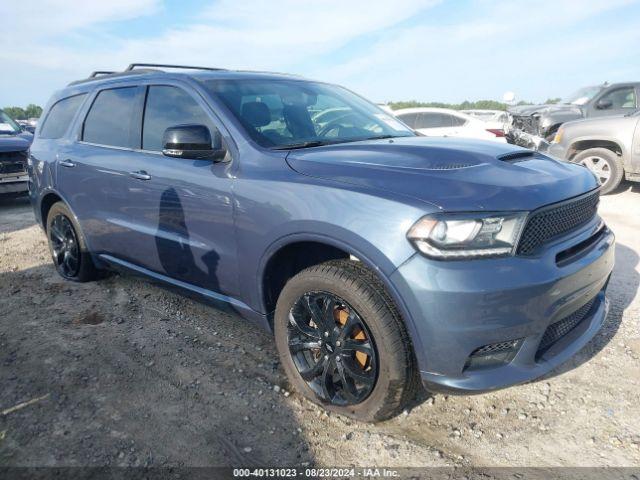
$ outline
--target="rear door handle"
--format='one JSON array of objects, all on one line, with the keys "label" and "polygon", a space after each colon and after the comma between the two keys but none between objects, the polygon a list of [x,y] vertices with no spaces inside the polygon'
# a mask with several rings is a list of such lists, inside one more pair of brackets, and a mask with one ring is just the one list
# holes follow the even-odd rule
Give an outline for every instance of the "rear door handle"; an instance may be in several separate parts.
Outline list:
[{"label": "rear door handle", "polygon": [[130,172],[129,175],[134,178],[140,180],[150,180],[151,176],[145,171],[143,170],[139,170],[141,171]]},{"label": "rear door handle", "polygon": [[76,166],[76,164],[70,160],[68,159],[67,159],[60,161],[59,164],[64,167],[71,168]]}]

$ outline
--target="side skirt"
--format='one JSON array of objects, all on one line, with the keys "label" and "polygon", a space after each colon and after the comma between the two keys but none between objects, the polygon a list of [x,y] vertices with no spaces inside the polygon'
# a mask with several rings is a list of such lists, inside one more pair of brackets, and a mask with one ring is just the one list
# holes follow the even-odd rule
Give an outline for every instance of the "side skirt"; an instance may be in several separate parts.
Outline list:
[{"label": "side skirt", "polygon": [[167,285],[192,294],[221,310],[228,310],[229,307],[239,315],[266,330],[271,332],[270,322],[267,315],[257,312],[244,303],[232,297],[227,296],[166,276],[112,256],[107,254],[98,254],[98,258],[114,267],[138,274]]}]

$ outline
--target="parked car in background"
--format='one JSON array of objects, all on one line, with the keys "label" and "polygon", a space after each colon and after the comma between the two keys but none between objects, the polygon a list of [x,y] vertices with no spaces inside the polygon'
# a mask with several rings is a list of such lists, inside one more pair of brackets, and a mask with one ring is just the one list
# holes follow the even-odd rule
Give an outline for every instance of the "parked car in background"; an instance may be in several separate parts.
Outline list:
[{"label": "parked car in background", "polygon": [[509,119],[506,130],[509,142],[529,148],[546,148],[558,129],[563,123],[577,119],[630,114],[639,110],[640,82],[606,84],[582,88],[562,100],[557,104],[513,106],[508,109]]},{"label": "parked car in background", "polygon": [[506,111],[500,110],[474,109],[469,110],[460,110],[461,112],[472,116],[486,122],[494,122],[497,124],[503,125],[507,122],[508,118],[508,114]]},{"label": "parked car in background", "polygon": [[561,126],[557,132],[548,152],[556,157],[584,165],[594,173],[602,185],[602,193],[609,193],[616,189],[623,179],[631,181],[640,182],[640,111],[630,115],[580,120],[566,123]]},{"label": "parked car in background", "polygon": [[458,137],[479,139],[507,143],[502,130],[479,119],[456,110],[440,108],[431,108],[421,107],[415,108],[400,109],[393,112],[396,117],[415,130],[427,136]]},{"label": "parked car in background", "polygon": [[[614,236],[598,215],[599,183],[585,168],[511,145],[460,139],[425,138],[359,96],[337,86],[287,75],[191,67],[188,73],[167,73],[167,65],[132,65],[123,72],[80,80],[57,92],[49,102],[31,150],[31,199],[36,219],[45,230],[55,268],[63,278],[73,281],[92,281],[106,268],[134,271],[230,308],[273,332],[283,367],[295,389],[328,409],[366,421],[380,421],[401,412],[414,397],[421,380],[430,388],[476,392],[510,386],[544,375],[575,354],[597,334],[607,314],[606,289],[614,260]],[[313,121],[322,109],[349,110],[321,125]]]},{"label": "parked car in background", "polygon": [[23,131],[19,125],[3,111],[0,109],[0,194],[20,194],[28,191],[28,177],[27,168],[28,150],[33,138],[32,134]]}]

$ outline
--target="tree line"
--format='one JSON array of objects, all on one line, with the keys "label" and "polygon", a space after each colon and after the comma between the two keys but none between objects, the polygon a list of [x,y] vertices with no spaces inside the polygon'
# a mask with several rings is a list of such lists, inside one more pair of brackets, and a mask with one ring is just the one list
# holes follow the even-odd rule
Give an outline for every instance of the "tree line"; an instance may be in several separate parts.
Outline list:
[{"label": "tree line", "polygon": [[[388,106],[395,110],[406,108],[426,107],[435,108],[444,108],[456,110],[471,110],[475,109],[490,110],[501,110],[506,111],[509,105],[503,102],[492,100],[466,101],[466,100],[461,103],[426,102],[422,102],[414,100],[408,101],[388,102]],[[561,98],[549,98],[543,104],[555,104],[560,102]],[[515,105],[532,105],[532,102],[524,101],[520,101]]]},{"label": "tree line", "polygon": [[8,107],[4,107],[2,110],[11,117],[15,120],[26,120],[30,118],[39,118],[42,113],[42,107],[34,104],[29,104],[25,108],[14,106]]}]

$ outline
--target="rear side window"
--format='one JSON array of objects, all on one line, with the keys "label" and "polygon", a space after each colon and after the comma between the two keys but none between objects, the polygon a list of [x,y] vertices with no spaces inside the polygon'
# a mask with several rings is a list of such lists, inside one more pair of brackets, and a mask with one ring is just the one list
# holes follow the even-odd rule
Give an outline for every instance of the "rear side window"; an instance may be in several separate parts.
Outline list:
[{"label": "rear side window", "polygon": [[148,91],[144,116],[142,140],[142,148],[151,151],[161,151],[163,134],[167,128],[182,124],[200,124],[208,127],[212,136],[216,130],[209,117],[196,101],[187,93],[179,88],[171,86],[150,86]]},{"label": "rear side window", "polygon": [[455,115],[450,115],[451,122],[451,126],[462,126],[466,124],[466,120],[460,117],[454,116]]},{"label": "rear side window", "polygon": [[52,139],[60,138],[64,135],[71,123],[74,117],[85,98],[87,94],[81,94],[60,100],[51,107],[46,117],[44,122],[39,131],[39,138]]},{"label": "rear side window", "polygon": [[82,140],[86,142],[110,146],[137,148],[140,142],[135,140],[135,135],[132,131],[132,122],[140,121],[136,111],[138,95],[138,87],[125,87],[100,91],[95,99],[84,122],[83,135]]},{"label": "rear side window", "polygon": [[407,125],[411,127],[412,128],[416,128],[416,122],[418,115],[417,113],[406,113],[408,114],[404,114],[398,115],[398,118]]},{"label": "rear side window", "polygon": [[452,126],[451,118],[449,115],[438,113],[421,113],[417,121],[416,128],[439,128],[448,127]]}]

